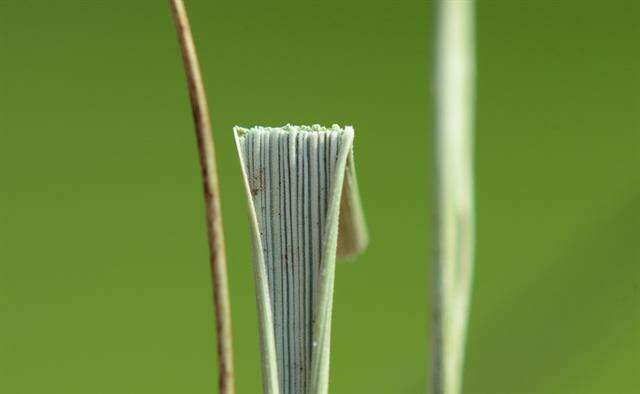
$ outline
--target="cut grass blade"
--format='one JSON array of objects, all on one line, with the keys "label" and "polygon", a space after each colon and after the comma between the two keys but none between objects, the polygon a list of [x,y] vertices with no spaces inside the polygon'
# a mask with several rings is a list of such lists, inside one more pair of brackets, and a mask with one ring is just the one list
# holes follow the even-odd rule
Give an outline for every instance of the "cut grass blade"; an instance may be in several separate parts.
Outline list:
[{"label": "cut grass blade", "polygon": [[266,393],[299,394],[324,394],[328,391],[331,317],[332,313],[335,266],[339,243],[342,257],[353,257],[366,247],[367,237],[355,176],[352,153],[353,129],[349,127],[325,129],[318,126],[287,126],[280,128],[255,127],[251,129],[235,128],[235,135],[248,198],[254,249],[254,263],[261,338],[264,388]]}]

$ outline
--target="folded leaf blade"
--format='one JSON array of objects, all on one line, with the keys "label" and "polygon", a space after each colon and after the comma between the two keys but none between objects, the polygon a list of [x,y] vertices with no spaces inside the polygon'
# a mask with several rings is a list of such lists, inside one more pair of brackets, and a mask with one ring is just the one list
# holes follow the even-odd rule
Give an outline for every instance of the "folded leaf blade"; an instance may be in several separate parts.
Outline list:
[{"label": "folded leaf blade", "polygon": [[[340,210],[347,163],[352,156],[353,129],[334,127],[327,129],[316,126],[287,126],[280,128],[255,127],[251,129],[235,128],[236,140],[241,160],[252,220],[254,247],[260,249],[254,256],[263,350],[263,369],[265,391],[272,393],[326,393],[328,389],[331,314]],[[351,206],[361,210],[358,196],[351,195]],[[364,220],[357,230],[364,232]],[[353,239],[363,239],[362,235]]]}]

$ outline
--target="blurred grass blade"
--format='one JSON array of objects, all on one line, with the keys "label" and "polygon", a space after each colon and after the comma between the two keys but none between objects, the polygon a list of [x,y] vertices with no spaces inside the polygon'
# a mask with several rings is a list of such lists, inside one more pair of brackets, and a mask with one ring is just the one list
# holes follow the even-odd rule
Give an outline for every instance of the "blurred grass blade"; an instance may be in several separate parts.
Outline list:
[{"label": "blurred grass blade", "polygon": [[[249,129],[236,127],[234,131],[242,168],[249,205],[254,251],[254,260],[261,338],[264,388],[266,393],[296,394],[301,393],[323,394],[328,392],[331,316],[332,312],[335,268],[339,236],[342,247],[341,257],[353,257],[365,248],[368,241],[353,166],[352,146],[354,133],[351,127],[326,129],[319,126],[286,126],[281,128],[256,127]],[[339,216],[344,225],[339,227]]]},{"label": "blurred grass blade", "polygon": [[235,390],[233,363],[231,312],[228,287],[226,257],[215,151],[208,105],[197,54],[191,31],[186,9],[182,0],[169,0],[180,44],[190,97],[195,126],[201,171],[203,181],[206,209],[206,219],[207,225],[216,319],[216,332],[219,366],[219,392],[223,394],[233,394]]},{"label": "blurred grass blade", "polygon": [[473,191],[473,136],[475,59],[474,0],[456,1],[440,0],[437,14],[436,73],[436,129],[435,133],[436,209],[436,252],[434,268],[433,341],[432,389],[434,394],[459,394],[462,389],[462,375],[464,363],[464,352],[473,269],[475,234]]}]

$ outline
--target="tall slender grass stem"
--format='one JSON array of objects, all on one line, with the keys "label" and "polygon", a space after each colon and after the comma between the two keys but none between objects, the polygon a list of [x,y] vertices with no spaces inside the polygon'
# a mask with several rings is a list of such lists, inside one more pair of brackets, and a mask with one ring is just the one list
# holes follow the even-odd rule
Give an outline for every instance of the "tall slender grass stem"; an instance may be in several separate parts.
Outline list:
[{"label": "tall slender grass stem", "polygon": [[437,13],[436,72],[435,78],[436,88],[435,172],[436,228],[436,248],[434,270],[433,337],[432,393],[437,394],[459,394],[462,389],[464,354],[473,269],[475,234],[473,191],[473,133],[475,90],[475,63],[474,0],[439,0]]},{"label": "tall slender grass stem", "polygon": [[219,366],[219,392],[223,394],[233,394],[235,390],[233,363],[231,312],[229,297],[225,248],[216,162],[213,136],[209,110],[195,46],[185,6],[182,0],[169,0],[182,54],[195,126],[206,208],[206,216],[215,308],[217,343]]}]

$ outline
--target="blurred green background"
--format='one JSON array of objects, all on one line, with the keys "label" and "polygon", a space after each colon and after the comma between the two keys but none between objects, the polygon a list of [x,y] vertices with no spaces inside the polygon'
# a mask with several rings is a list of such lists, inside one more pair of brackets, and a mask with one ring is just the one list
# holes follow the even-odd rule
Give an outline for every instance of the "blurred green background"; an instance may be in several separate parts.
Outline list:
[{"label": "blurred green background", "polygon": [[[0,5],[1,50],[0,67],[0,392],[9,394],[60,393],[212,393],[217,390],[213,316],[201,188],[190,109],[174,29],[166,1],[63,1],[1,0]],[[523,393],[632,394],[640,391],[640,58],[637,2],[561,1],[480,1],[478,8],[478,63],[477,157],[478,256],[465,376],[465,393]],[[260,393],[259,344],[245,199],[231,129],[233,125],[354,124],[360,183],[372,236],[372,245],[362,260],[338,266],[333,333],[331,393],[425,393],[428,385],[431,239],[433,3],[425,1],[282,1],[278,2],[193,0],[187,1],[206,79],[217,142],[233,306],[238,392]]]}]

